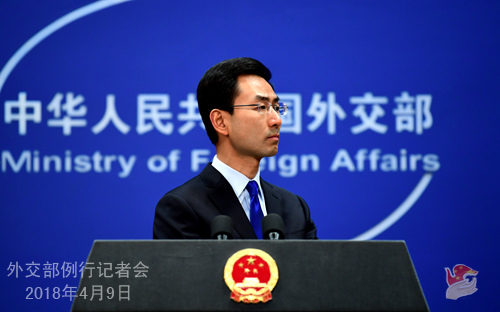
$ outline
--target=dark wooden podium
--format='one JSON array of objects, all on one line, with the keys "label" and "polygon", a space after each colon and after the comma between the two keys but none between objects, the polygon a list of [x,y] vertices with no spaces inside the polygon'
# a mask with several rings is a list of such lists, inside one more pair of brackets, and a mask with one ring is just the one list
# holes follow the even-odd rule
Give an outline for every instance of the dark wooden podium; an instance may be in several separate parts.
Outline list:
[{"label": "dark wooden podium", "polygon": [[[428,307],[404,241],[299,241],[289,240],[273,241],[251,240],[212,241],[190,240],[160,240],[156,241],[95,241],[87,261],[87,265],[72,307],[72,311],[365,311],[429,311]],[[227,261],[234,253],[247,248],[254,248],[264,251],[276,261],[280,277],[272,293],[272,300],[266,303],[247,304],[230,300],[231,292],[224,280],[224,269]]]}]

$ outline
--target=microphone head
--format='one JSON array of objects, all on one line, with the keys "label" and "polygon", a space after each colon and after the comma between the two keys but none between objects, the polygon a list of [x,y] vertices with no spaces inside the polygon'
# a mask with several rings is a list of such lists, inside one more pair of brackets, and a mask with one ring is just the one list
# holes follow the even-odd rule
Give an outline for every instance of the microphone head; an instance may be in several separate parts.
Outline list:
[{"label": "microphone head", "polygon": [[[284,233],[284,223],[282,218],[280,215],[271,213],[273,214],[269,214],[262,219],[262,227],[263,239],[283,239],[285,238]],[[276,234],[278,234],[278,237],[276,237]]]},{"label": "microphone head", "polygon": [[211,226],[211,238],[214,239],[219,239],[225,235],[226,235],[226,239],[232,239],[233,237],[232,232],[233,234],[233,220],[229,216],[223,215],[219,215],[212,219]]}]

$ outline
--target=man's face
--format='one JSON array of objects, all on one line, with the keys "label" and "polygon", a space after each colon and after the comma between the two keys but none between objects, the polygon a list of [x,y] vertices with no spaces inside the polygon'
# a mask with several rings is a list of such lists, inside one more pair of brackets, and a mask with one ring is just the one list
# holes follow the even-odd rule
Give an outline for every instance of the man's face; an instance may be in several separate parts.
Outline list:
[{"label": "man's face", "polygon": [[[259,161],[264,157],[275,156],[278,150],[279,134],[282,121],[280,115],[272,109],[270,113],[264,112],[264,114],[259,113],[257,107],[249,106],[245,107],[235,107],[233,115],[228,116],[230,121],[228,130],[229,138],[232,147],[238,157],[248,157],[253,158]],[[245,75],[238,78],[239,89],[239,93],[234,102],[234,105],[240,105],[255,104],[266,101],[270,103],[277,103],[279,99],[270,85],[266,80],[261,77],[253,75]]]}]

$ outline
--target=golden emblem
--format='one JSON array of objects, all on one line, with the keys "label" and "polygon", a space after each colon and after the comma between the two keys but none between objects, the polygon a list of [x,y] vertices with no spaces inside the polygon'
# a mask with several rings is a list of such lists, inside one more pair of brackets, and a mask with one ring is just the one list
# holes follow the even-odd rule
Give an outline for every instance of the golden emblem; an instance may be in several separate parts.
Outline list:
[{"label": "golden emblem", "polygon": [[278,280],[278,269],[276,263],[272,257],[264,251],[256,249],[243,249],[232,255],[228,260],[225,266],[224,275],[224,279],[227,285],[232,292],[231,299],[237,302],[251,303],[266,302],[272,299],[271,292],[275,286]]}]

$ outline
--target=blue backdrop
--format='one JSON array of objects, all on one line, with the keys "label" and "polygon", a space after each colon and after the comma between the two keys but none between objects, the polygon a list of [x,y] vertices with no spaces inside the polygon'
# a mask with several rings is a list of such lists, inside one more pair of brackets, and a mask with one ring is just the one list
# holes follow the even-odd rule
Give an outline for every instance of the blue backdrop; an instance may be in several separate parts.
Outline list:
[{"label": "blue backdrop", "polygon": [[[262,162],[262,177],[301,195],[308,202],[321,239],[406,240],[431,311],[498,311],[497,284],[499,200],[498,130],[500,73],[499,1],[427,1],[30,1],[0,2],[0,102],[3,108],[0,122],[2,273],[0,280],[3,307],[18,311],[68,311],[78,283],[79,272],[95,239],[151,239],[155,204],[164,193],[196,175],[215,154],[198,116],[195,95],[197,83],[207,69],[221,60],[243,56],[255,57],[271,69],[276,92],[291,108],[283,123],[278,156]],[[477,271],[477,293],[454,300],[446,299],[447,280],[444,268],[464,264]]]}]

